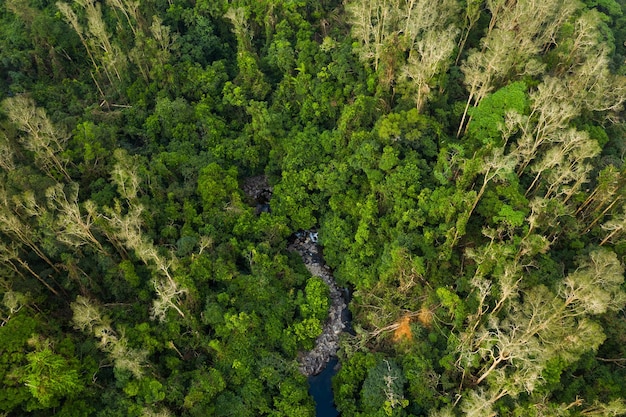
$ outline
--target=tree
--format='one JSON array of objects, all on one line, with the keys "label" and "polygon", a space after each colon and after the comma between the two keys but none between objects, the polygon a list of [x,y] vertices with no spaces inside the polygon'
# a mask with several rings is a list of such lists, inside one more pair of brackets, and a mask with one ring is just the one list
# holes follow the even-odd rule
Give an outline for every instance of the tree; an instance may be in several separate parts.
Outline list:
[{"label": "tree", "polygon": [[178,265],[178,260],[172,251],[165,256],[141,230],[142,222],[141,218],[145,207],[136,200],[140,190],[141,178],[142,173],[136,157],[131,157],[121,150],[117,150],[114,154],[117,160],[112,173],[112,180],[117,185],[118,191],[126,200],[127,209],[124,214],[122,205],[118,200],[113,208],[105,208],[105,214],[99,214],[109,226],[109,230],[103,230],[111,242],[116,242],[133,251],[140,260],[154,269],[155,275],[152,282],[158,298],[153,302],[152,317],[164,321],[168,310],[172,308],[182,317],[186,317],[179,305],[181,296],[187,293],[186,289],[182,288],[175,278],[173,272]]},{"label": "tree", "polygon": [[50,121],[44,109],[37,107],[32,99],[23,95],[5,99],[2,103],[2,107],[10,119],[25,136],[20,136],[18,139],[25,149],[33,153],[35,162],[42,171],[55,180],[58,175],[62,175],[65,180],[70,182],[71,178],[67,170],[68,160],[63,154],[70,135],[57,127]]},{"label": "tree", "polygon": [[0,264],[2,264],[20,276],[25,277],[18,266],[26,270],[31,275],[37,279],[46,289],[56,296],[60,296],[60,293],[48,282],[32,269],[30,265],[24,260],[23,260],[19,250],[20,245],[15,243],[10,245],[0,244]]},{"label": "tree", "polygon": [[599,172],[596,181],[596,185],[593,190],[581,204],[577,209],[575,214],[584,221],[591,216],[595,216],[586,228],[585,233],[598,222],[604,215],[610,211],[621,198],[620,188],[623,187],[624,180],[621,174],[614,165],[610,164]]},{"label": "tree", "polygon": [[571,46],[568,40],[562,48],[570,53],[563,61],[567,67],[562,71],[558,67],[556,76],[546,76],[534,92],[530,93],[531,105],[529,117],[513,115],[520,128],[521,134],[515,152],[520,153],[520,165],[517,171],[519,176],[537,155],[543,145],[556,141],[562,136],[568,136],[564,131],[569,127],[569,123],[584,110],[613,112],[619,109],[626,98],[626,88],[620,78],[609,73],[606,47],[600,41],[600,36],[598,32],[599,18],[595,12],[586,12],[575,21],[576,38]]},{"label": "tree", "polygon": [[559,290],[560,295],[571,308],[576,315],[592,314],[597,315],[610,311],[619,311],[626,303],[626,295],[621,288],[624,279],[623,275],[624,269],[614,252],[607,249],[598,249],[591,252],[588,257],[579,260],[579,267],[565,278],[562,286]]},{"label": "tree", "polygon": [[305,289],[305,294],[303,298],[300,302],[300,310],[303,317],[306,318],[312,317],[322,321],[326,318],[330,304],[329,297],[329,288],[320,277],[312,277],[307,282]]},{"label": "tree", "polygon": [[[578,359],[583,352],[597,349],[605,337],[599,324],[592,320],[591,316],[618,310],[626,304],[626,295],[620,287],[624,280],[622,267],[614,252],[604,249],[597,249],[579,261],[579,268],[564,278],[555,294],[542,284],[523,291],[514,290],[506,292],[508,299],[503,300],[508,306],[508,313],[502,317],[493,313],[483,316],[489,318],[473,333],[463,333],[459,339],[471,342],[458,344],[461,359],[459,363],[466,371],[473,373],[472,384],[478,385],[485,381],[489,382],[489,390],[482,390],[497,399],[504,395],[515,396],[522,392],[532,393],[541,382],[541,375],[550,360],[557,357],[569,364]],[[483,280],[472,282],[486,300],[489,296],[488,286],[480,290]],[[468,397],[467,401],[471,402],[473,397]]]},{"label": "tree", "polygon": [[609,61],[610,49],[601,31],[602,19],[602,14],[596,10],[587,10],[574,23],[574,35],[564,39],[564,43],[558,49],[560,64],[556,69],[556,75],[565,78],[571,102],[591,111],[614,113],[620,110],[626,97],[626,85],[623,75],[612,74],[609,68]]},{"label": "tree", "polygon": [[15,161],[15,150],[11,143],[10,143],[9,139],[4,131],[0,131],[0,168],[8,172],[14,170],[16,166]]},{"label": "tree", "polygon": [[519,128],[511,125],[511,120],[512,115],[523,115],[527,113],[529,104],[527,92],[528,87],[525,82],[517,81],[499,89],[493,93],[489,95],[477,106],[467,111],[472,118],[472,123],[467,127],[468,137],[479,143],[473,147],[484,146],[501,146],[506,145],[509,139]]},{"label": "tree", "polygon": [[481,13],[484,9],[484,0],[465,0],[465,12],[464,14],[465,24],[461,26],[462,35],[461,36],[458,45],[458,51],[455,63],[457,65],[465,46],[470,33],[474,27],[474,25],[480,20]]},{"label": "tree", "polygon": [[[88,41],[88,38],[84,36],[84,31],[82,26],[79,22],[78,16],[69,4],[60,2],[60,1],[56,3],[57,7],[66,20],[75,31],[79,37],[88,54],[94,68],[94,71],[98,72],[99,68],[98,64],[96,62],[95,57]],[[101,90],[96,80],[94,79],[99,90]],[[93,72],[92,75],[93,78]]]},{"label": "tree", "polygon": [[[600,152],[600,148],[596,141],[590,138],[586,132],[581,132],[574,129],[568,129],[553,140],[554,145],[545,151],[541,160],[531,166],[531,170],[537,174],[527,190],[526,195],[536,185],[543,172],[547,171],[548,175],[546,179],[549,185],[544,198],[552,198],[562,193],[564,202],[568,201],[575,192],[579,190],[582,184],[588,180],[587,174],[592,170],[591,165],[587,163],[588,159],[595,157]],[[571,184],[567,189],[559,190],[559,188]]]},{"label": "tree", "polygon": [[76,2],[84,11],[87,20],[86,25],[80,22],[79,17],[70,5],[60,1],[55,4],[65,19],[78,35],[89,56],[93,66],[92,78],[104,100],[108,103],[106,96],[94,74],[100,74],[101,68],[110,86],[119,91],[122,75],[126,67],[126,57],[119,46],[111,41],[111,37],[102,13],[102,4],[93,0],[80,0]]},{"label": "tree", "polygon": [[106,255],[107,252],[99,241],[94,235],[92,231],[95,221],[98,215],[96,206],[93,202],[87,201],[84,205],[87,214],[83,215],[78,200],[78,184],[72,183],[69,188],[69,199],[62,185],[58,184],[46,190],[46,196],[50,209],[55,212],[54,226],[58,232],[57,236],[60,242],[75,246],[89,245],[98,252]]},{"label": "tree", "polygon": [[401,9],[394,9],[390,4],[389,8],[384,1],[376,0],[370,1],[352,1],[346,5],[346,10],[350,19],[352,35],[362,43],[359,49],[359,54],[361,59],[366,62],[372,62],[374,69],[377,70],[380,62],[387,37],[391,35],[391,24],[388,22],[393,19],[392,13],[401,13]]},{"label": "tree", "polygon": [[402,374],[398,366],[393,360],[387,359],[383,359],[374,367],[370,369],[364,382],[361,395],[365,411],[372,413],[379,412],[380,409],[384,410],[384,415],[391,417],[405,415],[401,410],[409,405],[409,401],[404,398],[404,386],[406,379]]},{"label": "tree", "polygon": [[202,201],[203,206],[206,211],[218,209],[220,211],[224,209],[236,194],[238,190],[237,174],[237,170],[234,166],[227,170],[223,168],[217,163],[211,163],[201,169],[199,176],[197,189]]},{"label": "tree", "polygon": [[457,138],[465,127],[465,120],[469,108],[472,102],[475,108],[481,101],[493,88],[495,81],[503,77],[513,66],[515,59],[509,48],[509,44],[514,41],[513,37],[510,33],[503,31],[496,31],[492,37],[488,38],[483,38],[483,51],[473,51],[462,64],[461,68],[464,74],[464,78],[465,84],[469,86],[469,95],[457,132]]},{"label": "tree", "polygon": [[[163,20],[154,14],[151,26],[147,30],[143,29],[138,30],[131,26],[134,36],[134,47],[129,51],[128,56],[129,60],[135,64],[146,82],[154,80],[167,80],[167,66],[171,57],[171,53],[177,38],[176,33],[172,33],[170,27],[163,24]],[[122,0],[114,0],[116,4]],[[137,20],[136,16],[133,21]],[[135,10],[132,14],[136,14]]]},{"label": "tree", "polygon": [[[27,313],[28,309],[22,309],[18,313],[13,315],[8,321],[3,321],[0,327],[0,348],[3,353],[0,357],[0,376],[2,384],[2,390],[0,390],[0,411],[10,413],[17,413],[24,410],[28,405],[33,405],[37,409],[40,405],[30,392],[29,388],[25,386],[22,378],[25,374],[25,367],[27,363],[26,355],[33,349],[28,347],[28,342],[40,329],[40,322]],[[3,307],[3,315],[5,310]]]},{"label": "tree", "polygon": [[[383,63],[380,79],[387,86],[391,85],[396,77],[395,73],[400,69],[400,79],[405,81],[405,90],[414,97],[418,110],[422,107],[430,89],[428,84],[434,76],[447,70],[458,30],[455,25],[455,17],[458,7],[456,0],[446,0],[432,4],[425,0],[402,1],[398,0],[369,0],[365,1],[352,1],[346,4],[352,35],[361,43],[357,50],[362,61],[373,66],[376,72]],[[401,53],[409,52],[407,61],[400,59]]]},{"label": "tree", "polygon": [[[164,321],[168,310],[172,308],[182,317],[186,317],[179,305],[180,297],[188,291],[180,287],[173,275],[173,271],[176,267],[177,260],[173,253],[166,255],[161,254],[151,241],[147,239],[141,230],[141,215],[144,209],[142,205],[132,205],[126,214],[121,214],[121,208],[119,204],[113,209],[107,209],[107,216],[102,216],[113,230],[106,234],[113,240],[119,240],[129,249],[133,250],[139,259],[155,269],[156,275],[153,280],[153,284],[158,297],[153,303],[152,317]],[[117,235],[114,239],[111,234]]]},{"label": "tree", "polygon": [[521,135],[517,142],[515,152],[520,155],[520,165],[517,171],[519,176],[537,155],[540,148],[546,143],[557,140],[562,131],[566,130],[571,120],[580,114],[580,109],[576,103],[571,101],[564,81],[555,77],[545,77],[543,82],[538,86],[536,91],[530,94],[531,104],[530,113],[528,117],[510,114],[512,121],[520,127]]},{"label": "tree", "polygon": [[115,149],[113,155],[116,162],[111,173],[111,180],[116,185],[118,193],[125,199],[129,201],[134,201],[142,190],[141,189],[144,173],[140,159],[136,156],[131,156],[125,151],[121,149]]},{"label": "tree", "polygon": [[500,82],[523,75],[537,75],[544,71],[536,56],[554,42],[561,26],[575,13],[579,6],[575,1],[569,0],[565,1],[553,0],[538,2],[531,0],[516,1],[511,7],[506,1],[487,1],[488,7],[493,15],[486,36],[481,40],[482,49],[471,52],[461,68],[465,76],[465,82],[469,87],[469,97],[457,133],[459,137],[465,125],[465,120],[470,104],[477,106],[486,95]]},{"label": "tree", "polygon": [[62,356],[53,352],[51,348],[47,346],[26,355],[28,363],[25,367],[22,379],[30,391],[32,395],[39,403],[42,408],[48,408],[57,405],[61,397],[73,397],[80,393],[84,387],[83,383],[80,381],[78,363],[72,363]]},{"label": "tree", "polygon": [[128,342],[122,333],[120,336],[113,328],[109,318],[103,315],[100,307],[97,303],[90,299],[79,295],[74,302],[70,303],[73,314],[72,320],[75,328],[99,339],[98,347],[109,355],[113,361],[115,368],[130,372],[136,378],[141,378],[144,374],[143,368],[146,361],[147,351],[133,349],[128,346]]},{"label": "tree", "polygon": [[505,156],[503,154],[505,149],[501,148],[495,148],[491,154],[482,161],[481,172],[483,175],[483,181],[481,187],[476,195],[471,207],[465,216],[469,219],[485,191],[489,183],[493,180],[497,178],[505,179],[507,176],[512,174],[517,161],[517,155],[511,153]]},{"label": "tree", "polygon": [[410,50],[406,65],[403,67],[400,79],[405,81],[407,85],[406,89],[411,92],[414,91],[413,96],[418,110],[422,109],[425,103],[426,98],[430,92],[430,87],[428,83],[438,74],[445,73],[450,60],[451,54],[455,46],[455,40],[457,29],[451,25],[444,31],[429,31],[415,44],[414,48]]},{"label": "tree", "polygon": [[[39,233],[43,231],[35,228],[27,221],[28,217],[37,217],[42,214],[44,209],[37,204],[32,193],[25,193],[21,196],[11,199],[5,187],[0,185],[0,231],[11,240],[8,244],[0,244],[1,261],[19,274],[19,270],[14,261],[36,278],[49,290],[55,295],[59,294],[57,290],[30,267],[19,251],[23,245],[35,254],[56,272],[60,272],[59,268],[49,257],[39,241]],[[24,210],[21,214],[19,209]],[[55,282],[53,277],[51,282]]]},{"label": "tree", "polygon": [[139,8],[140,4],[139,0],[107,0],[106,3],[111,6],[114,7],[122,12],[128,24],[128,26],[136,37],[137,32],[144,29],[138,25],[142,25],[142,20],[139,12]]},{"label": "tree", "polygon": [[612,218],[604,223],[601,227],[604,230],[609,231],[602,240],[600,244],[601,246],[611,241],[614,237],[619,236],[623,233],[626,228],[626,207],[622,207],[621,211],[613,214]]},{"label": "tree", "polygon": [[259,67],[259,59],[252,46],[252,34],[249,28],[245,9],[241,7],[231,7],[224,16],[232,23],[234,32],[237,39],[237,64],[239,72],[235,80],[235,84],[241,87],[246,94],[246,97],[255,100],[263,100],[268,93],[270,88],[263,73]]}]

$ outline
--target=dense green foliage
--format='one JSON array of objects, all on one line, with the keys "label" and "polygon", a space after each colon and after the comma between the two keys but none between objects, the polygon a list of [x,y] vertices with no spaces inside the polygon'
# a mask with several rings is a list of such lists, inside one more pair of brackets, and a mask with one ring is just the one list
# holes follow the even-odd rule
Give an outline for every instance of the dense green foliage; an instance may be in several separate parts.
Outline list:
[{"label": "dense green foliage", "polygon": [[[440,0],[144,0],[4,0],[0,10],[0,414],[12,416],[314,416],[314,405],[298,367],[298,354],[313,347],[328,311],[328,290],[287,247],[291,234],[316,226],[325,257],[340,285],[353,288],[354,335],[345,335],[340,352],[341,369],[334,380],[335,400],[343,417],[394,416],[609,416],[626,414],[626,288],[623,277],[626,260],[626,126],[623,121],[626,92],[626,2],[622,0]],[[247,179],[265,174],[273,189],[269,212],[256,209],[257,202],[243,191]]]}]

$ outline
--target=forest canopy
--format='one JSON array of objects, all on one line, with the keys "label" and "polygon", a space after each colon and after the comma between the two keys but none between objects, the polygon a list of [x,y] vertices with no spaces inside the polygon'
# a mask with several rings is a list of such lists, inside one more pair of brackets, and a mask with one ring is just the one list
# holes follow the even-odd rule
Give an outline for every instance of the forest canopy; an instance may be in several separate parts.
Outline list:
[{"label": "forest canopy", "polygon": [[[0,8],[0,416],[86,416],[315,416],[315,407],[297,360],[313,346],[327,317],[328,291],[288,246],[296,231],[315,229],[326,261],[339,285],[350,290],[353,333],[344,332],[338,356],[341,367],[333,381],[336,407],[343,417],[626,416],[626,158],[626,0],[4,0]],[[254,180],[265,184],[262,197],[246,190]]]}]

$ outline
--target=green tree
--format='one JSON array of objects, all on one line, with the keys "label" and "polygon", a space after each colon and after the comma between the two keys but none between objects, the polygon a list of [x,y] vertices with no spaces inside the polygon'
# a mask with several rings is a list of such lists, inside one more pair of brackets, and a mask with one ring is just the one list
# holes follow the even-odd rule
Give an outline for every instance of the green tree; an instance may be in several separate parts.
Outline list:
[{"label": "green tree", "polygon": [[72,397],[78,395],[84,387],[83,383],[80,379],[79,374],[79,369],[76,363],[72,363],[62,356],[53,352],[50,347],[44,347],[26,355],[28,363],[25,367],[22,378],[32,395],[39,403],[42,408],[48,408],[59,404],[60,398],[67,397]]},{"label": "green tree", "polygon": [[382,359],[376,366],[370,369],[364,382],[361,394],[365,410],[373,415],[388,416],[400,416],[407,414],[402,410],[407,407],[409,402],[404,396],[404,386],[406,380],[396,363],[392,360],[386,359]]}]

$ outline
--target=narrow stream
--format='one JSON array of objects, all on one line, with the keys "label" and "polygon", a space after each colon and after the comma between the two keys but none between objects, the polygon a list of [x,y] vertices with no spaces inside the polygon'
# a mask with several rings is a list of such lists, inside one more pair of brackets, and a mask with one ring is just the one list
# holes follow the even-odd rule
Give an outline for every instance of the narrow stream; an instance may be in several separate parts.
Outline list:
[{"label": "narrow stream", "polygon": [[[297,252],[301,257],[305,266],[312,276],[320,277],[329,288],[330,305],[327,319],[323,326],[322,333],[318,337],[312,350],[301,355],[299,359],[301,373],[308,377],[309,393],[316,402],[316,417],[335,417],[340,415],[335,406],[331,380],[338,370],[338,360],[336,355],[339,347],[339,337],[341,333],[346,331],[352,333],[351,316],[347,306],[350,297],[349,291],[338,287],[329,267],[325,265],[321,249],[317,242],[317,232],[313,230],[295,232],[292,242],[289,246],[289,250]],[[246,179],[242,185],[243,191],[256,206],[256,215],[270,210],[269,202],[273,193],[266,176],[258,176]]]},{"label": "narrow stream", "polygon": [[339,413],[335,407],[331,381],[332,377],[337,373],[336,367],[339,362],[335,356],[328,363],[322,372],[308,378],[309,388],[310,395],[314,398],[316,405],[316,417],[335,417],[339,416]]},{"label": "narrow stream", "polygon": [[[334,403],[334,395],[332,389],[332,379],[338,371],[339,359],[335,356],[330,359],[326,366],[319,374],[308,377],[309,393],[313,398],[316,404],[316,417],[336,417],[340,415]],[[346,308],[342,313],[342,319],[345,326],[344,331],[353,335],[355,334],[352,325],[352,316],[350,310]],[[349,289],[344,289],[344,299],[348,304],[351,298]]]},{"label": "narrow stream", "polygon": [[337,285],[330,269],[324,262],[320,247],[317,243],[317,233],[311,230],[297,232],[294,236],[295,240],[289,245],[288,249],[297,252],[302,258],[304,264],[312,276],[320,277],[329,288],[330,307],[326,321],[323,326],[322,332],[317,338],[313,349],[301,355],[299,359],[300,371],[307,376],[316,375],[324,370],[327,364],[336,354],[339,348],[339,337],[347,329],[344,320],[347,316],[347,303],[344,296],[344,292]]},{"label": "narrow stream", "polygon": [[328,285],[331,304],[329,308],[329,313],[321,334],[316,340],[315,348],[300,357],[300,371],[308,377],[309,387],[309,393],[316,402],[316,417],[337,417],[339,413],[335,407],[331,381],[332,377],[337,373],[338,360],[336,354],[339,347],[339,338],[341,333],[350,330],[350,315],[347,306],[348,293],[338,287],[330,269],[325,265],[320,247],[317,243],[317,234],[313,229],[296,233],[294,242],[289,246],[290,250],[298,252],[301,256],[306,267],[313,276],[318,276]]}]

